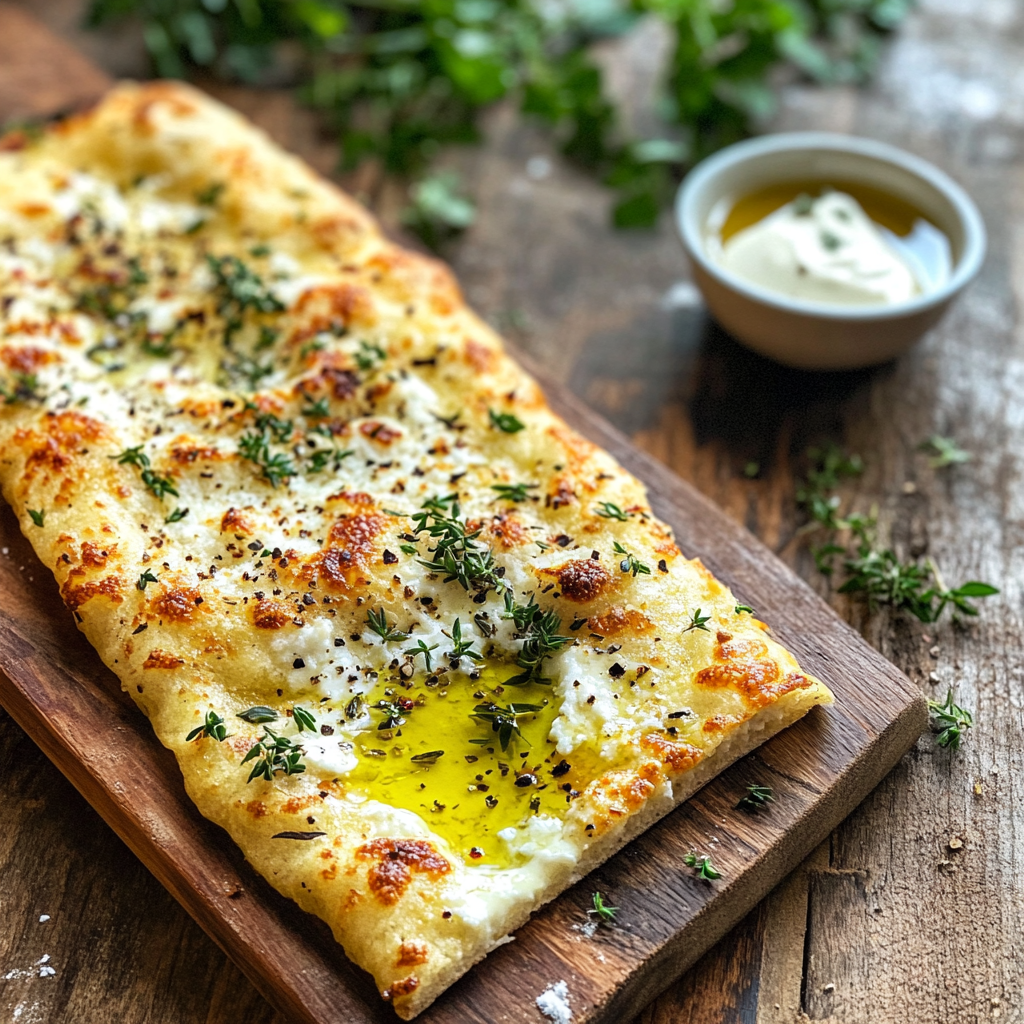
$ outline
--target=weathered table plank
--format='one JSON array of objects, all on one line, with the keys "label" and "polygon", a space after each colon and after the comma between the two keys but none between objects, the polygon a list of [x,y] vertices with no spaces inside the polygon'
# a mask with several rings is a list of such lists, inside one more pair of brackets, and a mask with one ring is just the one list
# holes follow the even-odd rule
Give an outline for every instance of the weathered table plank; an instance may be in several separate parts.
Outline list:
[{"label": "weathered table plank", "polygon": [[[832,435],[864,454],[870,470],[847,494],[864,510],[878,502],[883,523],[902,552],[931,553],[949,578],[987,578],[1004,588],[976,626],[930,630],[831,598],[837,608],[932,697],[953,685],[978,722],[960,755],[937,751],[926,739],[810,861],[641,1018],[645,1024],[789,1023],[800,1013],[848,1024],[894,1020],[923,1024],[1021,1019],[1024,951],[1024,846],[1021,556],[1024,358],[1019,307],[1024,297],[1021,154],[1024,149],[1024,10],[1007,0],[925,0],[887,54],[879,82],[867,91],[788,89],[777,128],[825,128],[875,135],[938,161],[977,197],[991,233],[991,254],[981,278],[944,325],[900,363],[871,373],[824,376],[789,373],[747,354],[706,323],[691,294],[670,225],[651,235],[623,236],[607,230],[602,191],[553,160],[551,175],[537,182],[526,175],[526,158],[550,152],[541,137],[496,115],[486,153],[461,155],[482,208],[480,221],[454,258],[472,301],[575,390],[756,533],[827,596],[829,590],[795,536],[793,485],[806,443]],[[270,1021],[270,1010],[8,720],[0,723],[4,780],[0,811],[0,976],[53,952],[58,975],[19,988],[20,1021]],[[113,45],[77,33],[78,0],[24,1],[29,8],[119,74],[139,58],[127,32]],[[933,431],[951,434],[976,455],[971,464],[933,473],[915,446]],[[311,133],[284,139],[322,167],[329,154]],[[277,100],[275,129],[298,133],[300,126]],[[761,465],[756,481],[741,472],[752,459]]]}]

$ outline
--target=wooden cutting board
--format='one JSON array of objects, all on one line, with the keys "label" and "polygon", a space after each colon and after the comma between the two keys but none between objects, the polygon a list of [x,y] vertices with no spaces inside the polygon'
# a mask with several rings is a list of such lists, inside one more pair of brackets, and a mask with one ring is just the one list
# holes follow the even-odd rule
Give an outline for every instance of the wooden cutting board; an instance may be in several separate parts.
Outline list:
[{"label": "wooden cutting board", "polygon": [[[513,941],[492,953],[418,1018],[430,1024],[541,1022],[535,999],[551,982],[567,982],[575,1024],[604,1024],[627,1018],[677,978],[793,868],[866,796],[917,738],[927,722],[926,704],[915,686],[871,648],[760,543],[689,486],[633,446],[559,384],[542,381],[554,409],[648,484],[654,511],[672,526],[684,553],[698,556],[762,616],[807,669],[827,682],[837,696],[834,707],[814,709],[805,719],[729,769],[609,862],[534,916]],[[298,1021],[318,1024],[396,1020],[365,974],[349,964],[324,925],[276,893],[246,865],[226,833],[203,819],[188,801],[173,756],[158,744],[144,718],[75,627],[50,574],[37,560],[6,505],[0,512],[0,694],[0,702],[114,829],[271,1002]],[[600,889],[619,910],[616,921],[589,938],[582,932],[593,891]],[[752,816],[734,807],[752,782],[773,787],[776,799],[770,810]],[[712,851],[723,878],[713,883],[698,880],[681,860],[689,850]]]},{"label": "wooden cutting board", "polygon": [[[585,880],[538,913],[509,944],[492,953],[418,1019],[431,1024],[541,1022],[535,999],[550,983],[566,981],[575,1024],[601,1024],[629,1017],[672,982],[738,921],[856,806],[910,747],[927,723],[926,704],[915,686],[866,644],[758,541],[650,457],[640,452],[560,385],[541,379],[552,404],[574,427],[610,451],[649,486],[654,510],[673,527],[683,551],[699,557],[767,620],[808,670],[828,682],[838,699],[742,760]],[[298,1021],[320,1024],[396,1020],[367,975],[350,965],[324,925],[275,892],[247,866],[225,832],[203,819],[187,800],[173,756],[157,743],[146,721],[77,630],[48,570],[37,561],[8,508],[0,503],[0,667],[0,702],[178,900],[273,1004]],[[44,114],[94,97],[103,86],[102,74],[75,64],[75,52],[35,33],[39,27],[1,3],[6,20],[23,18],[16,55],[22,68],[46,68],[53,96],[12,73],[13,62],[0,59],[0,84],[8,115]],[[615,923],[588,937],[580,930],[598,888],[620,909]],[[769,812],[751,816],[734,808],[750,782],[773,786],[776,799]],[[714,884],[697,880],[681,859],[690,849],[712,852],[723,877]],[[71,70],[54,77],[55,66]]]}]

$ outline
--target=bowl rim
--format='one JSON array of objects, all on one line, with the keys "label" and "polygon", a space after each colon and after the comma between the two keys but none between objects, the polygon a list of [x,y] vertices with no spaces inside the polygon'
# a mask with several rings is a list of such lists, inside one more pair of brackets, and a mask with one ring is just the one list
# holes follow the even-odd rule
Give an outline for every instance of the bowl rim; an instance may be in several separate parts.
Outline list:
[{"label": "bowl rim", "polygon": [[[890,144],[863,137],[829,132],[808,131],[771,134],[733,144],[700,162],[685,177],[677,192],[675,207],[676,224],[687,252],[705,273],[752,299],[786,312],[833,320],[880,321],[913,315],[945,303],[975,277],[983,262],[986,250],[986,230],[978,208],[966,191],[947,174],[926,160]],[[721,267],[707,257],[703,235],[705,225],[697,221],[696,202],[716,176],[727,168],[751,162],[771,152],[828,150],[855,154],[900,167],[925,182],[944,195],[956,212],[964,238],[962,253],[948,281],[936,290],[899,303],[874,306],[841,305],[791,298],[750,282]]]}]

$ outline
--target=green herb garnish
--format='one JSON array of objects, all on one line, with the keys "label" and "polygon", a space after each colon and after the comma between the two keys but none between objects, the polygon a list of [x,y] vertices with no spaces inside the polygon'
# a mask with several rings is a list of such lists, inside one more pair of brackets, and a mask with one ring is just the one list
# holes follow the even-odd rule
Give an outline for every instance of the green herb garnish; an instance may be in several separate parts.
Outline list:
[{"label": "green herb garnish", "polygon": [[595,513],[602,518],[612,519],[623,522],[628,521],[629,516],[617,505],[611,502],[600,502],[595,509]]},{"label": "green herb garnish", "polygon": [[720,878],[721,874],[713,865],[709,855],[698,855],[692,851],[684,855],[683,861],[687,866],[695,869],[699,878],[706,880],[715,880]]},{"label": "green herb garnish", "polygon": [[602,895],[599,891],[593,893],[592,899],[593,903],[593,909],[588,910],[587,913],[596,915],[600,923],[609,924],[613,922],[618,909],[605,903]]},{"label": "green herb garnish", "polygon": [[300,733],[304,731],[316,732],[316,720],[312,713],[301,707],[296,706],[292,708],[293,714],[293,719]]},{"label": "green herb garnish", "polygon": [[357,367],[364,372],[370,371],[386,359],[386,352],[378,345],[361,340],[359,345],[359,349],[354,356]]},{"label": "green herb garnish", "polygon": [[120,465],[132,465],[140,470],[140,477],[145,486],[160,500],[168,494],[179,496],[172,478],[159,476],[151,468],[150,458],[143,452],[141,444],[123,452],[116,456],[111,456]]},{"label": "green herb garnish", "polygon": [[[470,717],[490,725],[492,732],[497,733],[500,746],[503,752],[507,750],[513,736],[522,737],[519,720],[520,716],[534,715],[544,709],[541,705],[522,703],[511,703],[503,708],[495,703],[481,703],[476,705]],[[486,739],[469,741],[480,745],[488,743]]]},{"label": "green herb garnish", "polygon": [[421,510],[410,515],[415,526],[409,532],[418,535],[425,532],[436,544],[430,550],[434,557],[430,560],[420,560],[420,564],[431,570],[445,575],[445,582],[458,581],[465,590],[473,589],[482,592],[492,589],[504,592],[506,585],[501,578],[504,570],[497,567],[490,548],[484,548],[475,541],[482,529],[468,531],[465,523],[461,518],[461,511],[456,493],[441,497],[434,497],[424,503]]},{"label": "green herb garnish", "polygon": [[748,811],[756,811],[767,807],[768,802],[774,802],[773,791],[770,787],[753,784],[747,786],[747,794],[739,800],[735,807]]},{"label": "green herb garnish", "polygon": [[960,448],[953,439],[933,434],[929,439],[920,445],[919,450],[930,451],[929,466],[934,469],[942,468],[955,464],[966,463],[972,459],[971,453]]},{"label": "green herb garnish", "polygon": [[219,295],[218,313],[230,319],[237,317],[247,310],[262,313],[282,312],[286,307],[271,292],[260,277],[236,256],[230,255],[219,257],[207,253],[206,262],[214,276]]},{"label": "green herb garnish", "polygon": [[144,591],[149,583],[154,583],[158,582],[158,578],[152,571],[147,569],[140,576],[136,584],[137,589],[140,591]]},{"label": "green herb garnish", "polygon": [[456,662],[465,657],[477,662],[483,661],[482,656],[472,649],[473,639],[463,640],[461,623],[458,617],[454,621],[451,632],[449,635],[453,643],[453,648],[448,654],[450,660]]},{"label": "green herb garnish", "polygon": [[498,499],[506,500],[515,503],[526,502],[529,498],[528,490],[536,488],[538,485],[521,483],[508,485],[504,484],[492,485],[490,489],[498,493]]},{"label": "green herb garnish", "polygon": [[380,700],[373,706],[384,713],[384,718],[378,726],[378,731],[382,731],[400,727],[405,724],[407,714],[411,712],[414,706],[413,701],[407,698],[399,698],[392,700]]},{"label": "green herb garnish", "polygon": [[279,716],[275,710],[266,706],[254,706],[238,714],[237,717],[251,724],[261,724],[277,720]]},{"label": "green herb garnish", "polygon": [[227,738],[227,731],[223,719],[212,710],[207,713],[203,724],[190,731],[186,737],[186,742],[190,742],[201,735],[205,737],[212,738],[220,742]]},{"label": "green herb garnish", "polygon": [[490,409],[489,414],[490,420],[493,426],[505,433],[515,433],[524,429],[525,425],[514,415],[510,413],[500,412]]},{"label": "green herb garnish", "polygon": [[534,594],[530,596],[528,604],[524,605],[515,602],[510,592],[504,594],[505,607],[501,618],[510,619],[515,623],[517,639],[523,639],[523,644],[517,659],[517,664],[526,671],[507,680],[505,685],[517,686],[530,682],[547,683],[540,673],[543,661],[551,654],[572,642],[572,638],[560,635],[561,620],[554,611],[543,611],[535,602]]},{"label": "green herb garnish", "polygon": [[424,658],[425,668],[428,673],[432,670],[432,652],[438,648],[438,644],[427,645],[421,638],[414,647],[406,649],[403,653],[411,657],[414,662],[417,655],[422,654]]},{"label": "green herb garnish", "polygon": [[962,736],[974,724],[971,712],[953,703],[951,688],[944,703],[928,700],[929,711],[933,719],[932,727],[936,734],[936,741],[940,747],[958,750]]},{"label": "green herb garnish", "polygon": [[198,205],[205,206],[214,206],[226,188],[226,183],[222,182],[214,182],[207,187],[196,194],[195,200]]},{"label": "green herb garnish", "polygon": [[0,396],[5,404],[12,405],[32,401],[42,401],[43,397],[39,390],[39,384],[37,376],[31,373],[15,372],[12,376],[13,384],[6,386],[0,384]]},{"label": "green herb garnish", "polygon": [[700,607],[689,617],[691,623],[682,630],[683,633],[693,630],[701,630],[711,632],[706,624],[712,619],[713,615],[702,615]]},{"label": "green herb garnish", "polygon": [[28,513],[34,525],[41,528],[44,524],[46,513],[45,509],[36,510],[28,509]]},{"label": "green herb garnish", "polygon": [[616,540],[614,546],[615,553],[626,556],[620,561],[620,570],[624,573],[631,573],[634,578],[639,574],[650,575],[651,573],[650,567],[640,561]]},{"label": "green herb garnish", "polygon": [[255,778],[261,777],[271,782],[277,773],[288,775],[299,774],[305,772],[305,766],[301,759],[305,749],[292,739],[281,736],[265,725],[263,737],[254,744],[240,762],[244,764],[252,760],[256,761],[247,779],[247,783],[251,783]]},{"label": "green herb garnish", "polygon": [[384,609],[376,610],[370,609],[367,614],[366,622],[369,628],[385,642],[397,642],[409,639],[409,635],[389,625]]},{"label": "green herb garnish", "polygon": [[176,507],[164,521],[169,524],[179,522],[187,516],[189,512],[189,508]]}]

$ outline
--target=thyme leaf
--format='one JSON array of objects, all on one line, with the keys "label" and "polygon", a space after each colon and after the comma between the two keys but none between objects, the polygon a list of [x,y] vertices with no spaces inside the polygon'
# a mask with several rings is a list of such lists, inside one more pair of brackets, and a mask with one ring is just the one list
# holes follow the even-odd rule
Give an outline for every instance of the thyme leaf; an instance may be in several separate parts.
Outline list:
[{"label": "thyme leaf", "polygon": [[489,409],[489,417],[493,426],[504,433],[516,433],[526,428],[524,424],[514,415],[506,412],[497,412],[493,409]]},{"label": "thyme leaf", "polygon": [[604,898],[598,890],[592,894],[593,908],[587,911],[587,913],[596,915],[600,923],[609,924],[613,922],[617,912],[618,908],[605,903]]}]

